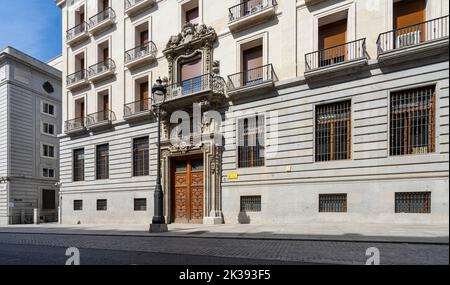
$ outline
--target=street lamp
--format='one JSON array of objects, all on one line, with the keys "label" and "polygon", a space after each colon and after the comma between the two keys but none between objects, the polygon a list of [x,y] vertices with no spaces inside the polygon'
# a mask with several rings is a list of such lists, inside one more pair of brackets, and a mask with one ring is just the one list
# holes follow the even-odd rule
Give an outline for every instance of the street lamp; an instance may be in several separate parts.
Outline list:
[{"label": "street lamp", "polygon": [[163,206],[164,202],[163,191],[161,183],[161,163],[160,159],[161,145],[161,127],[160,123],[161,119],[161,106],[164,102],[166,98],[167,89],[165,85],[163,85],[161,78],[158,78],[152,88],[153,102],[156,108],[157,126],[157,171],[156,184],[154,194],[154,215],[152,221],[150,225],[150,232],[167,232],[168,230],[166,222],[164,216]]}]

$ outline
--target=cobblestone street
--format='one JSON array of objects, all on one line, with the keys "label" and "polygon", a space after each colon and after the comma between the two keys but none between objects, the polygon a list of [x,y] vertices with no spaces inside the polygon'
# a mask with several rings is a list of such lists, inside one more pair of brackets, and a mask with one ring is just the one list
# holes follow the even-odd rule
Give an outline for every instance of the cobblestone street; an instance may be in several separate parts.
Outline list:
[{"label": "cobblestone street", "polygon": [[[89,235],[28,234],[14,233],[0,233],[0,263],[5,264],[9,261],[20,260],[22,253],[41,255],[46,252],[46,264],[62,264],[65,259],[64,252],[67,247],[78,247],[83,256],[83,249],[89,253],[89,263],[94,264],[123,264],[140,262],[142,264],[271,264],[287,263],[300,264],[306,263],[333,264],[347,264],[364,265],[367,259],[366,254],[367,247],[375,247],[380,250],[380,264],[438,264],[449,265],[449,246],[444,244],[424,244],[328,241],[273,240],[204,238],[192,237],[160,237]],[[140,254],[139,259],[130,258],[133,254]],[[61,250],[38,250],[51,247]],[[195,256],[196,258],[183,258],[183,256]],[[52,263],[52,256],[56,257]],[[122,255],[116,253],[122,251]]]}]

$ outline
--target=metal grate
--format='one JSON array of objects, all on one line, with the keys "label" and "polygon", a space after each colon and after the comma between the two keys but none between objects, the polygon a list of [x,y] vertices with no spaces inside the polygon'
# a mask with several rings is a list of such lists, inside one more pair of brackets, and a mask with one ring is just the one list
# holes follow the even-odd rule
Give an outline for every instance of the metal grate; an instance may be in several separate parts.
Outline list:
[{"label": "metal grate", "polygon": [[319,212],[347,212],[347,194],[319,194]]},{"label": "metal grate", "polygon": [[321,161],[345,160],[351,158],[351,101],[345,101],[336,103],[318,106],[316,108],[316,148],[315,161]]},{"label": "metal grate", "polygon": [[420,154],[434,152],[435,144],[435,86],[402,91],[391,94],[390,103],[390,155],[393,156],[413,154]]},{"label": "metal grate", "polygon": [[395,194],[395,213],[431,213],[431,192],[399,192]]},{"label": "metal grate", "polygon": [[109,177],[109,146],[108,144],[104,144],[96,147],[96,179],[108,179]]},{"label": "metal grate", "polygon": [[265,119],[264,115],[260,115],[249,118],[238,119],[238,167],[241,168],[264,166],[265,162],[264,158],[265,154]]},{"label": "metal grate", "polygon": [[83,201],[81,200],[74,200],[73,203],[73,207],[74,211],[79,211],[83,210]]},{"label": "metal grate", "polygon": [[98,199],[97,202],[97,211],[106,211],[107,209],[107,200],[105,199]]},{"label": "metal grate", "polygon": [[148,137],[143,137],[145,138],[140,138],[134,139],[133,144],[133,175],[136,176],[148,176],[149,174],[149,141]]},{"label": "metal grate", "polygon": [[137,198],[135,199],[134,200],[134,211],[146,211],[147,209],[147,199],[145,198]]},{"label": "metal grate", "polygon": [[261,196],[241,196],[240,199],[240,211],[243,212],[261,212]]},{"label": "metal grate", "polygon": [[78,150],[74,150],[73,157],[73,181],[83,181],[84,179],[84,149],[76,149]]}]

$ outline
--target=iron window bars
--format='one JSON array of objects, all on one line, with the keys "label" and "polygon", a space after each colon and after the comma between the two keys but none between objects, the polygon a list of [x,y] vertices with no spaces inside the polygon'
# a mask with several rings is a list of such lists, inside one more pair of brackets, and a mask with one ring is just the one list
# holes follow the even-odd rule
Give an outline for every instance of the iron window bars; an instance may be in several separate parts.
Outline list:
[{"label": "iron window bars", "polygon": [[264,166],[265,162],[265,119],[264,115],[258,115],[253,117],[247,118],[243,118],[238,120],[238,168],[244,168],[253,167]]},{"label": "iron window bars", "polygon": [[73,181],[84,181],[84,149],[78,149],[73,151]]},{"label": "iron window bars", "polygon": [[261,212],[261,196],[241,196],[240,199],[240,212]]},{"label": "iron window bars", "polygon": [[109,177],[109,146],[108,144],[104,144],[102,145],[98,145],[96,148],[96,179],[99,180],[104,179],[108,179]]},{"label": "iron window bars", "polygon": [[401,91],[392,93],[390,100],[390,156],[431,153],[435,151],[435,86],[421,88]]},{"label": "iron window bars", "polygon": [[347,194],[319,194],[319,212],[347,212]]},{"label": "iron window bars", "polygon": [[395,213],[431,213],[431,192],[396,192],[395,195]]},{"label": "iron window bars", "polygon": [[349,101],[340,102],[318,106],[316,108],[316,125],[315,146],[316,144],[315,159],[318,162],[322,161],[345,160],[351,159],[351,102]]},{"label": "iron window bars", "polygon": [[149,174],[149,138],[147,137],[143,137],[145,138],[140,138],[134,139],[133,144],[133,176],[148,176]]}]

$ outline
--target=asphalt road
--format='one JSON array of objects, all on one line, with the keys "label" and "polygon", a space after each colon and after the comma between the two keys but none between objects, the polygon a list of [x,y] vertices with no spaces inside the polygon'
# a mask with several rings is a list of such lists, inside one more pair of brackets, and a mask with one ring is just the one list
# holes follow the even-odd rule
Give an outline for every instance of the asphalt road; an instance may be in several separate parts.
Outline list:
[{"label": "asphalt road", "polygon": [[319,241],[238,239],[133,236],[78,235],[64,234],[0,233],[0,265],[64,265],[69,257],[65,255],[68,247],[76,247],[80,254],[80,265],[129,265],[133,264],[146,265],[265,265],[288,264],[351,264],[364,265],[368,258],[367,248],[376,248],[380,254],[380,264],[434,264],[449,265],[449,244],[423,244],[359,242]]}]

